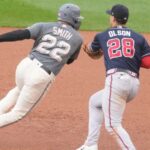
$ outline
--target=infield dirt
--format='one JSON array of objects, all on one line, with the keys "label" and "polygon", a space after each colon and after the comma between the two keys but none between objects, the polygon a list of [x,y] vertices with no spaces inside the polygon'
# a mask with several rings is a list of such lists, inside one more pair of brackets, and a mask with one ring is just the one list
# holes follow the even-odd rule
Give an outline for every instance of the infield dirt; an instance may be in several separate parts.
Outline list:
[{"label": "infield dirt", "polygon": [[[78,60],[71,65],[65,66],[56,79],[56,80],[45,97],[37,105],[23,120],[11,125],[0,129],[0,150],[74,150],[82,144],[83,144],[87,134],[88,112],[88,99],[93,93],[103,88],[105,77],[105,71],[103,63],[103,59],[97,60],[92,60],[81,50]],[[140,74],[140,78],[141,84],[139,92],[136,98],[131,103],[127,104],[127,108],[123,120],[124,126],[129,132],[138,150],[149,150],[150,146],[150,97],[150,71],[145,69],[141,69]],[[17,64],[28,54],[32,47],[33,41],[31,40],[23,40],[25,41],[2,43],[0,45],[0,98],[6,95],[9,90],[15,86],[15,72]],[[99,142],[99,147],[103,150],[120,150],[115,142],[107,133],[103,126],[101,132],[101,138]],[[85,31],[80,33],[82,34],[86,44],[94,37],[95,32],[89,32]],[[1,28],[0,33],[15,30],[10,28]],[[148,33],[143,35],[150,41],[150,36]]]}]

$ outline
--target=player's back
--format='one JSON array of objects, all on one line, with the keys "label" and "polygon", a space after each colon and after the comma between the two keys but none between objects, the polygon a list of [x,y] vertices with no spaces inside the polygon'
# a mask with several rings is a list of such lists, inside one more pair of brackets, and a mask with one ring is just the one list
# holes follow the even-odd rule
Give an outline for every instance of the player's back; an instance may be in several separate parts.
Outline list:
[{"label": "player's back", "polygon": [[[47,66],[55,75],[58,74],[58,73],[71,56],[76,52],[74,51],[79,51],[82,44],[82,39],[79,33],[71,27],[71,26],[61,22],[54,22],[52,23],[39,23],[32,26],[28,28],[30,31],[32,36],[35,40],[35,41],[31,54],[35,56],[38,60]],[[45,49],[51,52],[51,55],[46,55],[39,52],[40,49]]]},{"label": "player's back", "polygon": [[141,60],[144,55],[146,55],[146,53],[149,48],[149,47],[146,41],[143,36],[126,27],[121,27],[119,26],[115,28],[111,28],[101,33],[97,34],[97,37],[99,41],[100,45],[101,48],[104,54],[106,69],[107,70],[114,68],[118,68],[127,69],[134,72],[138,74],[139,73],[139,69],[141,64]]}]

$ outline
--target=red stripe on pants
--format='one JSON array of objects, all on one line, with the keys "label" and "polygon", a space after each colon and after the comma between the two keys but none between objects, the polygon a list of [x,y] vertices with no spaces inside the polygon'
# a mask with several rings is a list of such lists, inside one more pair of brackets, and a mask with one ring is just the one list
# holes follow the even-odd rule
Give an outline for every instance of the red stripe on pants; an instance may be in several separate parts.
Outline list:
[{"label": "red stripe on pants", "polygon": [[113,131],[121,141],[125,147],[126,148],[128,149],[126,150],[129,150],[128,146],[125,144],[123,140],[117,132],[113,127],[112,125],[111,112],[111,102],[112,90],[112,86],[113,78],[111,74],[110,87],[109,100],[109,109],[108,107],[109,111],[109,119],[110,127],[111,127]]}]

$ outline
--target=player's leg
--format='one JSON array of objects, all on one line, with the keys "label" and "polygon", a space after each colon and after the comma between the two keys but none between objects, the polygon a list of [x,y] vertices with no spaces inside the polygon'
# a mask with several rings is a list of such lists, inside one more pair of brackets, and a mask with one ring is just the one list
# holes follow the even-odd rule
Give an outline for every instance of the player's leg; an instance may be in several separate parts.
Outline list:
[{"label": "player's leg", "polygon": [[102,125],[103,121],[103,117],[102,104],[103,90],[102,90],[98,92],[97,92],[93,95],[90,97],[89,104],[89,117],[88,132],[88,136],[86,142],[85,140],[85,145],[89,146],[97,144],[98,142],[99,137],[100,133],[100,129]]},{"label": "player's leg", "polygon": [[[134,150],[136,149],[134,145],[131,140],[130,136],[122,126],[122,119],[123,115],[126,105],[126,101],[132,88],[131,79],[132,78],[128,75],[119,73],[118,74],[107,77],[105,86],[104,95],[103,94],[104,101],[103,99],[102,104],[105,120],[105,125],[107,130],[117,141],[119,145],[122,150]],[[136,94],[136,93],[137,92],[133,93]]]},{"label": "player's leg", "polygon": [[88,135],[86,140],[84,144],[84,145],[77,149],[78,150],[98,150],[98,141],[100,133],[100,129],[102,125],[103,119],[102,104],[103,90],[99,91],[92,95],[89,100],[89,118],[88,131]]},{"label": "player's leg", "polygon": [[0,104],[0,115],[7,112],[15,105],[20,92],[20,91],[17,86],[16,87],[9,91],[7,95],[3,98],[1,99]]},{"label": "player's leg", "polygon": [[32,77],[27,82],[22,89],[17,102],[15,106],[12,110],[16,115],[20,119],[24,116],[29,112],[30,112],[33,107],[38,103],[47,91],[50,86],[54,80],[55,76],[52,72],[50,75],[48,74],[42,69],[38,67],[37,68],[32,75]]},{"label": "player's leg", "polygon": [[7,112],[15,105],[21,90],[24,83],[23,83],[24,81],[25,71],[29,64],[30,63],[28,59],[27,60],[26,58],[22,60],[18,65],[16,71],[16,87],[9,91],[7,95],[2,99],[1,98],[0,105],[0,115]]},{"label": "player's leg", "polygon": [[105,125],[107,130],[110,134],[111,135],[116,139],[119,145],[122,150],[131,150],[132,147],[132,150],[135,150],[135,148],[128,134],[124,129],[122,126],[121,121],[122,123],[122,117],[126,106],[126,102],[123,99],[117,98],[114,99],[115,94],[112,91],[111,98],[110,100],[109,97],[105,95],[104,98],[106,99],[103,102],[103,109],[105,117]]},{"label": "player's leg", "polygon": [[42,86],[38,86],[39,88],[41,87],[42,89],[43,90],[34,87],[24,86],[23,89],[22,89],[17,101],[16,104],[12,110],[7,113],[0,115],[0,127],[3,127],[4,126],[12,123],[18,121],[18,120],[23,118],[32,108],[41,98],[43,96],[45,89],[46,91],[46,86],[43,88]]},{"label": "player's leg", "polygon": [[51,75],[47,74],[44,70],[35,65],[34,66],[31,62],[30,67],[29,67],[26,68],[28,72],[27,72],[25,76],[24,81],[25,82],[23,87],[21,90],[15,106],[14,107],[10,112],[0,115],[0,127],[10,124],[17,121],[25,116],[35,105],[42,97],[43,95],[46,91],[49,85],[53,81],[55,76],[54,76],[52,72]]}]

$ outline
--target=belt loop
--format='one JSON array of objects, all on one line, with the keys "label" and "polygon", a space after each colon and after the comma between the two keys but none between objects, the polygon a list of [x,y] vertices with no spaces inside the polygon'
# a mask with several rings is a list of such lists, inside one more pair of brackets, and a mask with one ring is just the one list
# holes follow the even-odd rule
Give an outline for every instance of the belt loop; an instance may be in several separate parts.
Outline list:
[{"label": "belt loop", "polygon": [[45,71],[50,75],[51,74],[51,70],[47,67],[43,65],[40,61],[36,59],[33,55],[29,55],[29,58],[36,63],[36,65],[43,69]]},{"label": "belt loop", "polygon": [[109,69],[106,74],[106,76],[113,74],[117,72],[124,72],[130,75],[130,76],[138,78],[139,76],[140,75],[136,73],[126,69],[116,68],[112,68],[114,69]]}]

